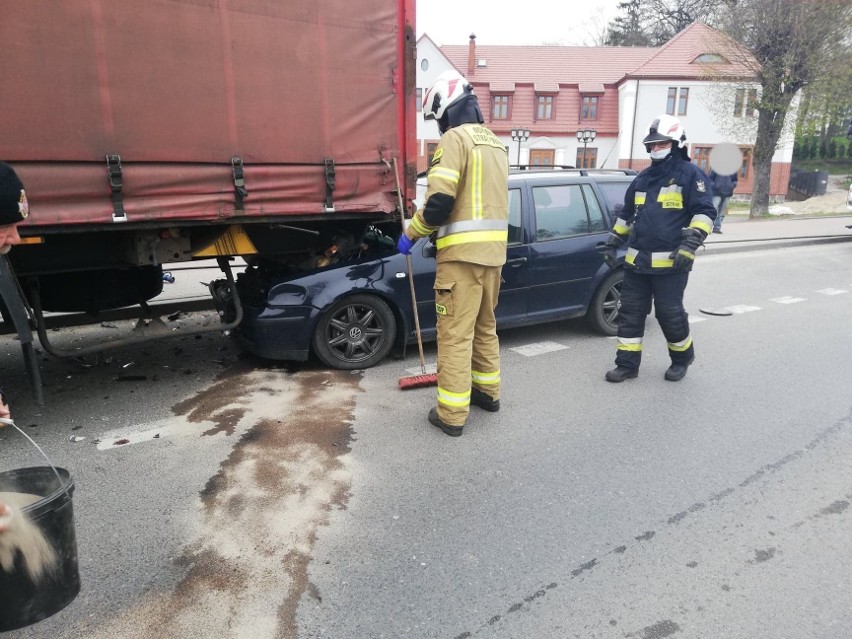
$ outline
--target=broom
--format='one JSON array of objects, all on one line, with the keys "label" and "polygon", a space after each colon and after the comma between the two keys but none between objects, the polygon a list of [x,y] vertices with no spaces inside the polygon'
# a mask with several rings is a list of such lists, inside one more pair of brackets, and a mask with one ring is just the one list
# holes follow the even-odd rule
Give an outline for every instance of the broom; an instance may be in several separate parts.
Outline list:
[{"label": "broom", "polygon": [[[399,378],[399,388],[403,390],[433,386],[437,385],[437,374],[433,373],[429,374],[426,370],[415,290],[411,257],[407,253],[405,257],[408,276],[417,343],[418,347],[421,370],[421,374]],[[405,224],[404,219],[404,205],[396,158],[392,159],[399,203],[401,224],[404,233]]]},{"label": "broom", "polygon": [[437,374],[433,373],[429,374],[426,371],[425,360],[423,350],[422,339],[415,293],[414,283],[411,259],[410,255],[406,255],[406,263],[409,279],[409,284],[411,295],[416,334],[421,368],[421,374],[412,376],[402,377],[399,380],[400,389],[405,390],[417,388],[433,386],[437,385]]}]

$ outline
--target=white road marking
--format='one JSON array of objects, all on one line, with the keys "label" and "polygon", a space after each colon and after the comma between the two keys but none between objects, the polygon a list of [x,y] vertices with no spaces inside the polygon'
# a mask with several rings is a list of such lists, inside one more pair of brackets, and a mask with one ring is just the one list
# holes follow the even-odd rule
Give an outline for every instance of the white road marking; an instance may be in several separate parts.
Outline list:
[{"label": "white road marking", "polygon": [[828,288],[817,290],[815,292],[825,295],[836,295],[843,294],[848,292],[848,290],[842,289]]},{"label": "white road marking", "polygon": [[525,356],[529,357],[567,349],[569,348],[568,346],[554,342],[548,341],[525,345],[521,347],[511,348],[511,350]]},{"label": "white road marking", "polygon": [[762,310],[761,307],[746,305],[734,305],[727,307],[732,313],[736,314],[740,314]]},{"label": "white road marking", "polygon": [[689,324],[699,323],[700,322],[707,321],[707,318],[703,317],[689,316],[688,321]]},{"label": "white road marking", "polygon": [[807,301],[807,299],[803,298],[787,296],[776,298],[772,298],[770,301],[776,302],[782,304],[792,304],[800,302]]}]

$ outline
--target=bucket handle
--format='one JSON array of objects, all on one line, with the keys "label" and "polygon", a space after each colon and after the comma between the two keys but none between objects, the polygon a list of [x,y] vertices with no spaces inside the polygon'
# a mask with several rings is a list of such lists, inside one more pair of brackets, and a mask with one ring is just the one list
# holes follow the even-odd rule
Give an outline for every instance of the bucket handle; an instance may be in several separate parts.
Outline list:
[{"label": "bucket handle", "polygon": [[15,424],[11,418],[0,418],[0,424],[12,426],[14,428],[26,438],[41,454],[49,464],[57,478],[61,487],[70,501],[71,497],[66,484],[64,483],[55,466],[51,460],[43,450],[31,437]]}]

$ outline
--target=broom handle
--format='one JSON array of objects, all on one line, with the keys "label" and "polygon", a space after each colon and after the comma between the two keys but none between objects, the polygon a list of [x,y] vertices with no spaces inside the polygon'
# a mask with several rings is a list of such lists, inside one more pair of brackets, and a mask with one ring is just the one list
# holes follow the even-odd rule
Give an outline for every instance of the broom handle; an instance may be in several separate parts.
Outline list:
[{"label": "broom handle", "polygon": [[410,254],[406,254],[406,265],[407,269],[413,309],[415,328],[422,374],[426,374],[425,360],[424,356],[417,304],[415,294],[414,279]]},{"label": "broom handle", "polygon": [[[412,302],[412,307],[415,325],[415,330],[417,341],[422,374],[426,375],[425,359],[423,349],[420,324],[415,292],[414,279],[410,254],[406,254],[406,266],[408,273],[409,285]],[[402,231],[404,232],[405,226],[405,208],[402,195],[402,191],[397,162],[396,156],[392,160],[394,176],[396,181],[396,191],[397,191]],[[388,164],[387,160],[383,161]]]}]

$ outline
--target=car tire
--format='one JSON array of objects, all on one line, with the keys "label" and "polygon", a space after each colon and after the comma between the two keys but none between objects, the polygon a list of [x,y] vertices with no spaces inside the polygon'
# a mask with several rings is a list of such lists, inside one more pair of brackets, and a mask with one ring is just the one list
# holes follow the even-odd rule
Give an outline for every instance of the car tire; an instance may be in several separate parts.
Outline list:
[{"label": "car tire", "polygon": [[613,336],[617,334],[618,320],[618,312],[620,305],[622,283],[624,278],[623,269],[618,269],[605,277],[602,283],[594,295],[586,316],[587,321],[595,331],[607,336]]},{"label": "car tire", "polygon": [[375,295],[352,295],[337,301],[326,311],[320,317],[313,335],[313,349],[319,359],[329,367],[344,370],[369,368],[380,362],[391,351],[396,335],[396,321],[393,313],[385,301]]}]

